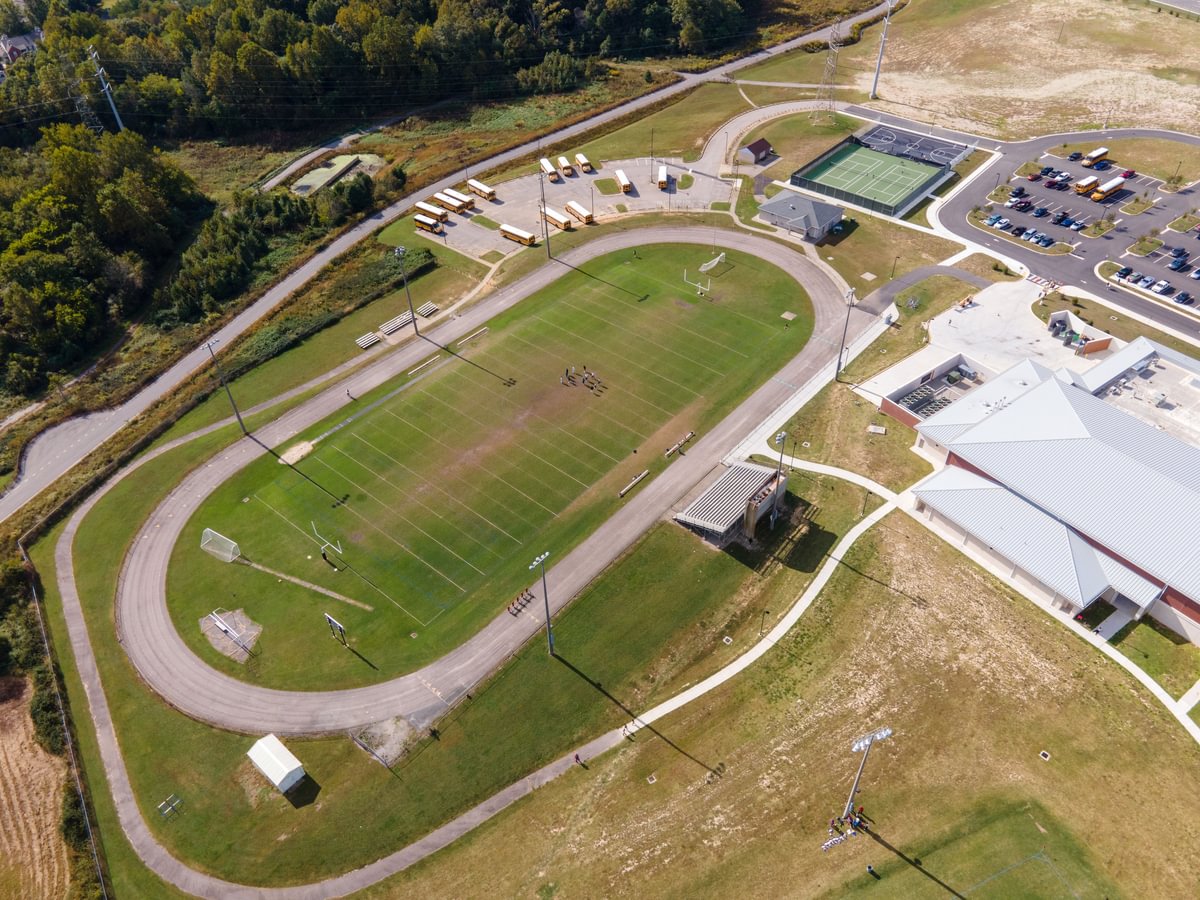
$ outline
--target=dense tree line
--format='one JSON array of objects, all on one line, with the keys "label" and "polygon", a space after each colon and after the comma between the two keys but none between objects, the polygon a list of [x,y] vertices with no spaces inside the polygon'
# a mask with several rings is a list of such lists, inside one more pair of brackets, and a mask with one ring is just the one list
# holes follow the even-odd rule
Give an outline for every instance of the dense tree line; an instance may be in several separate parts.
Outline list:
[{"label": "dense tree line", "polygon": [[71,91],[90,95],[97,110],[96,80],[85,60],[86,47],[94,45],[114,84],[116,97],[127,123],[145,134],[232,134],[269,128],[294,128],[463,95],[481,98],[570,89],[589,76],[587,60],[599,56],[636,56],[705,51],[731,43],[745,28],[745,0],[587,0],[581,7],[563,0],[275,0],[219,0],[198,4],[143,0],[120,0],[103,16],[85,0],[54,0],[45,19],[45,50],[20,60],[0,90],[0,133],[8,143],[31,137],[26,123],[72,111]]}]

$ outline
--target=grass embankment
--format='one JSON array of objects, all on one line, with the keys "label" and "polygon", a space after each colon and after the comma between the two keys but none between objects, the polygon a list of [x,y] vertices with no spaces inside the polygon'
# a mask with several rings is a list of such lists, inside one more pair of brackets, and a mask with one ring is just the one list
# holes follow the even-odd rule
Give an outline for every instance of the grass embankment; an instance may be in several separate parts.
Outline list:
[{"label": "grass embankment", "polygon": [[[366,893],[371,899],[397,895],[611,896],[637,883],[641,892],[661,896],[716,897],[751,895],[938,897],[951,890],[963,896],[1192,896],[1197,875],[1176,841],[1130,841],[1129,834],[1155,833],[1164,821],[1174,822],[1179,841],[1195,842],[1190,814],[1200,800],[1200,751],[1167,712],[1151,702],[1127,674],[904,515],[893,514],[858,542],[797,626],[751,669],[657,725],[667,741],[643,737],[546,786],[428,861]],[[862,835],[822,854],[829,818],[840,813],[859,759],[849,745],[861,733],[885,725],[895,733],[872,749],[859,795],[880,841]],[[722,769],[722,777],[710,779],[702,766]],[[868,863],[882,876],[875,882],[864,870]],[[513,852],[513,835],[521,835],[521,852]]]},{"label": "grass embankment", "polygon": [[1020,280],[1022,276],[1011,270],[1004,264],[982,253],[977,253],[955,263],[954,267],[988,279],[994,282]]},{"label": "grass embankment", "polygon": [[863,213],[851,212],[846,221],[847,227],[841,235],[832,235],[817,245],[817,250],[857,292],[859,298],[864,298],[894,277],[899,277],[919,267],[936,264],[960,250],[960,244]]},{"label": "grass embankment", "polygon": [[307,137],[298,134],[290,136],[278,145],[234,142],[227,140],[185,141],[163,152],[194,179],[203,192],[221,205],[229,204],[236,192],[247,189],[264,180],[278,169],[305,152]]},{"label": "grass embankment", "polygon": [[[298,883],[358,866],[393,850],[550,759],[629,716],[620,705],[640,710],[727,662],[771,625],[809,581],[831,544],[853,523],[866,497],[860,489],[832,480],[805,478],[800,494],[810,507],[808,529],[780,525],[780,538],[758,553],[714,551],[675,525],[659,525],[556,620],[554,634],[563,661],[548,658],[540,639],[533,642],[439,726],[438,739],[424,738],[391,773],[342,738],[288,742],[320,787],[316,804],[294,808],[265,785],[243,757],[253,738],[208,728],[166,708],[136,677],[115,639],[111,621],[111,599],[122,557],[137,525],[185,469],[201,461],[222,436],[178,449],[149,464],[102,500],[88,517],[76,541],[77,575],[97,659],[131,778],[150,827],[172,853],[207,870],[252,883]],[[97,795],[102,827],[113,843],[109,856],[115,882],[136,896],[165,895],[146,886],[154,882],[128,850],[109,804],[90,729],[82,727],[84,757]],[[53,545],[49,539],[35,546],[35,559],[47,582],[55,634],[62,640],[62,618],[53,581]],[[153,805],[171,792],[183,797],[186,814],[166,823],[153,814]],[[78,716],[86,706],[70,665],[66,674]]]},{"label": "grass embankment", "polygon": [[779,159],[766,169],[763,174],[772,179],[786,182],[795,171],[808,163],[862,126],[861,121],[838,114],[831,119],[823,117],[814,122],[809,111],[773,120],[752,130],[744,139],[745,144],[760,139],[768,140]]},{"label": "grass embankment", "polygon": [[1146,617],[1139,621],[1129,623],[1113,637],[1112,644],[1162,686],[1173,697],[1179,700],[1200,678],[1200,648],[1152,618]]},{"label": "grass embankment", "polygon": [[[694,270],[713,255],[708,247],[650,246],[593,260],[489,323],[490,332],[465,351],[467,361],[432,370],[413,389],[389,399],[390,385],[357,402],[356,409],[370,410],[289,470],[266,456],[220,487],[192,518],[175,549],[167,588],[175,625],[199,656],[223,671],[273,687],[312,690],[375,682],[425,664],[451,649],[506,606],[529,581],[525,544],[535,538],[561,555],[621,506],[616,492],[646,467],[655,475],[669,464],[660,452],[689,430],[703,431],[801,348],[811,329],[811,310],[795,282],[781,270],[733,250],[711,275],[712,291],[703,301],[663,274],[680,265]],[[258,570],[222,564],[199,550],[200,531],[208,526],[238,541],[247,559],[374,607],[338,606],[361,659],[324,643],[314,650],[326,598]],[[213,651],[196,626],[218,596],[229,609],[241,607],[265,628],[253,662],[244,668]],[[600,393],[562,385],[564,365],[599,371],[607,387]],[[346,544],[334,570],[312,542],[310,522],[327,538]],[[348,414],[341,411],[295,440],[311,439]],[[785,329],[785,310],[800,316]]]}]

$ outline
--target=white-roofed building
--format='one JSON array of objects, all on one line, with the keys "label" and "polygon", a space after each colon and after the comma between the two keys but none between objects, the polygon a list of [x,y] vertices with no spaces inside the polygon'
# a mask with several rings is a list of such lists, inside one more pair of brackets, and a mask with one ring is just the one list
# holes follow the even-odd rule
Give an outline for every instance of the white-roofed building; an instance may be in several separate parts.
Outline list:
[{"label": "white-roofed building", "polygon": [[259,770],[280,792],[285,794],[303,780],[305,773],[301,763],[282,743],[274,734],[269,734],[255,743],[246,754]]},{"label": "white-roofed building", "polygon": [[[1053,374],[1035,363],[1021,363],[916,426],[924,450],[944,451],[947,467],[914,488],[918,509],[951,524],[966,539],[1006,561],[1017,575],[1037,583],[1057,606],[1075,613],[1099,598],[1117,602],[1118,595],[1200,643],[1200,552],[1196,551],[1195,527],[1200,520],[1200,447],[1172,435],[1165,426],[1136,415],[1091,392],[1127,394],[1136,388],[1122,383],[1152,364],[1138,388],[1149,395],[1164,347],[1135,341],[1080,377],[1064,370]],[[1171,361],[1195,371],[1200,363],[1170,350]]]},{"label": "white-roofed building", "polygon": [[733,465],[714,483],[702,492],[700,496],[674,517],[677,521],[694,529],[710,540],[721,543],[733,537],[740,530],[746,537],[753,538],[759,520],[773,509],[776,502],[782,502],[787,483],[786,473],[777,472],[776,468],[743,462]]}]

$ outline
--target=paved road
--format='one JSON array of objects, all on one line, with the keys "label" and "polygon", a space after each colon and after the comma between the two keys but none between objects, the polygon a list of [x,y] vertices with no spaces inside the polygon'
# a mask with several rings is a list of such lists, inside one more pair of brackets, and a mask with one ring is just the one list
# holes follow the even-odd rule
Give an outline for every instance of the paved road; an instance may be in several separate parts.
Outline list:
[{"label": "paved road", "polygon": [[[71,420],[44,432],[25,449],[17,479],[0,499],[0,522],[8,518],[123,427],[158,401],[206,363],[208,352],[198,347],[123,405]],[[215,335],[225,345],[310,281],[332,261],[382,226],[400,217],[418,199],[461,182],[468,176],[464,169],[403,198],[354,227],[291,272]],[[809,41],[828,39],[829,28],[823,28],[699,74],[685,74],[679,82],[628,102],[579,123],[561,129],[471,166],[477,172],[518,159],[546,146],[556,144],[709,81],[723,80],[734,72],[800,46]],[[843,22],[844,28],[870,17],[887,8],[885,2]]]}]

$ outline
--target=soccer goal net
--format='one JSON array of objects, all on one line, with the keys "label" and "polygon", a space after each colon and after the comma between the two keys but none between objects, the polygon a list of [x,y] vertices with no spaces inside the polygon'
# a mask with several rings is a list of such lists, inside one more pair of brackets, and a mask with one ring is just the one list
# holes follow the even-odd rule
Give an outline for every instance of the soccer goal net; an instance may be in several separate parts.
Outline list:
[{"label": "soccer goal net", "polygon": [[225,562],[231,562],[240,557],[240,548],[236,542],[207,527],[202,534],[201,549]]},{"label": "soccer goal net", "polygon": [[718,256],[700,266],[700,272],[705,274],[725,261],[726,256],[725,252],[721,252]]}]

